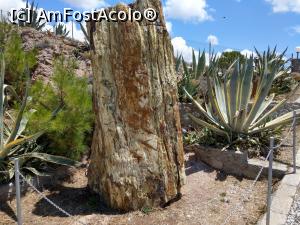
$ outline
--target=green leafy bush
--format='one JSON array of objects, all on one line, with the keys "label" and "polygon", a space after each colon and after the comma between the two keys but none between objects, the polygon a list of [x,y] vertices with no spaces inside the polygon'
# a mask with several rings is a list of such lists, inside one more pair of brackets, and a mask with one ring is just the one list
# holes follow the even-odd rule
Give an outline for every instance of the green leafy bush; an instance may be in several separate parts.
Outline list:
[{"label": "green leafy bush", "polygon": [[[27,128],[29,114],[24,114],[25,110],[27,106],[30,83],[30,77],[27,69],[27,79],[24,97],[22,100],[17,95],[12,86],[4,84],[5,64],[3,53],[0,52],[0,168],[1,174],[0,179],[0,183],[8,181],[12,179],[14,175],[14,172],[12,158],[18,158],[21,172],[25,174],[45,175],[42,167],[44,167],[45,163],[51,163],[63,165],[69,165],[76,166],[80,164],[72,160],[62,157],[46,154],[43,151],[43,147],[38,144],[36,140],[42,135],[44,134],[45,130],[39,130],[35,133],[30,133]],[[15,110],[9,107],[8,100],[9,97],[15,98],[19,109]]]},{"label": "green leafy bush", "polygon": [[13,26],[5,20],[3,19],[1,19],[0,24],[0,51],[3,52],[4,52],[4,48],[7,44],[7,42],[8,38],[13,31]]},{"label": "green leafy bush", "polygon": [[233,63],[238,59],[239,59],[241,63],[245,63],[246,59],[246,57],[239,52],[237,51],[232,51],[230,52],[223,52],[219,60],[219,67],[223,70],[225,70],[229,68],[232,64]]},{"label": "green leafy bush", "polygon": [[[91,131],[92,119],[92,100],[90,92],[89,94],[88,82],[86,78],[80,78],[76,77],[75,70],[76,64],[71,61],[60,58],[54,62],[54,73],[48,85],[41,81],[36,81],[33,86],[31,91],[32,103],[31,101],[32,107],[39,113],[34,113],[32,114],[29,126],[32,131],[46,129],[47,131],[46,136],[48,144],[47,151],[51,153],[66,156],[75,159],[79,159],[81,155],[87,148],[85,144],[85,135]],[[53,115],[53,111],[60,111],[49,124],[49,120]]]},{"label": "green leafy bush", "polygon": [[35,67],[37,63],[36,56],[36,50],[26,52],[23,50],[22,41],[20,35],[16,32],[12,32],[7,41],[7,44],[5,45],[4,54],[6,64],[6,68],[5,73],[6,73],[5,80],[7,83],[11,84],[16,88],[18,93],[21,93],[21,90],[24,90],[24,81],[26,76],[25,76],[24,72],[26,67],[28,67],[30,71],[31,70]]},{"label": "green leafy bush", "polygon": [[200,128],[194,131],[190,131],[184,134],[183,137],[184,144],[187,145],[200,144],[206,146],[212,146],[216,147],[221,146],[224,144],[224,138],[217,136],[210,130],[206,128]]},{"label": "green leafy bush", "polygon": [[289,74],[287,73],[283,75],[274,80],[274,82],[272,86],[271,92],[278,94],[285,94],[291,92],[293,88],[297,83],[296,80]]}]

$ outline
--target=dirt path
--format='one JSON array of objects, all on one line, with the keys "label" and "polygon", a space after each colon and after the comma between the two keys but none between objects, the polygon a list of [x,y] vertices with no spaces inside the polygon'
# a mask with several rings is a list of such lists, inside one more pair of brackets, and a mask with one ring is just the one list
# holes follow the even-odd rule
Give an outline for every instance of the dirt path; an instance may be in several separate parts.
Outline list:
[{"label": "dirt path", "polygon": [[[260,182],[255,186],[254,191],[250,198],[242,202],[241,195],[250,185],[252,181],[244,179],[240,180],[234,177],[219,173],[202,163],[194,161],[193,153],[186,154],[186,164],[187,182],[182,191],[183,195],[180,200],[163,209],[144,209],[144,212],[136,212],[123,214],[113,211],[98,203],[100,199],[95,195],[91,194],[85,187],[87,182],[83,169],[76,171],[73,177],[72,181],[66,182],[60,187],[55,187],[44,190],[44,194],[74,216],[75,221],[79,219],[83,222],[89,224],[109,224],[113,225],[117,224],[144,225],[176,225],[194,224],[213,225],[222,224],[228,214],[239,202],[243,204],[238,208],[242,210],[234,215],[228,224],[232,225],[255,224],[260,216],[264,211],[264,205],[266,189],[265,182]],[[46,225],[77,224],[74,220],[65,217],[45,201],[40,199],[36,193],[31,192],[26,194],[22,199],[24,223],[29,225],[42,224]],[[15,200],[8,202],[0,202],[0,224],[15,224]]]}]

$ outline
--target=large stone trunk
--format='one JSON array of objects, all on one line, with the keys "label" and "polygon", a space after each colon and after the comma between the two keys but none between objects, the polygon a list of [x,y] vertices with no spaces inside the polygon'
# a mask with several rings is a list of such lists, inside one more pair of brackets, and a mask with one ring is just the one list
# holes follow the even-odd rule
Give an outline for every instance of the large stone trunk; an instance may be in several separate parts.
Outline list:
[{"label": "large stone trunk", "polygon": [[143,11],[146,7],[153,7],[160,15],[155,25],[146,21],[140,22],[120,22],[116,23],[103,21],[88,25],[90,31],[93,50],[92,61],[94,80],[93,94],[96,122],[92,148],[91,161],[88,174],[90,187],[102,196],[110,207],[126,211],[162,205],[167,203],[180,195],[180,190],[185,181],[183,144],[177,99],[177,88],[172,45],[163,18],[160,0],[141,0],[129,6],[119,5],[108,10],[125,10],[129,7]]}]

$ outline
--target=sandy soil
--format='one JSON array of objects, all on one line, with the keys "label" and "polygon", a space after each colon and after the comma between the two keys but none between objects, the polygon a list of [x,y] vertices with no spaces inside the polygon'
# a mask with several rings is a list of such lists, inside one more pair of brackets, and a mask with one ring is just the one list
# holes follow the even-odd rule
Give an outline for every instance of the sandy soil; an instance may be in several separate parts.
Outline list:
[{"label": "sandy soil", "polygon": [[[253,181],[244,179],[239,179],[219,172],[200,162],[194,161],[194,155],[190,153],[186,155],[186,163],[187,183],[182,190],[183,198],[163,209],[145,209],[142,211],[124,214],[111,210],[101,203],[97,195],[90,193],[86,187],[87,183],[87,179],[85,175],[85,169],[77,170],[70,181],[64,182],[61,186],[49,187],[42,191],[46,196],[75,217],[67,218],[44,200],[43,200],[34,192],[30,192],[22,197],[22,206],[24,220],[24,224],[33,225],[42,224],[46,225],[77,224],[76,219],[88,224],[109,224],[148,225],[152,224],[163,225],[183,225],[187,224],[214,225],[222,224],[226,218],[239,202],[241,204],[228,222],[231,225],[256,224],[258,219],[265,209],[266,182],[262,181],[258,182],[249,198],[243,199],[242,195],[249,187]],[[15,200],[5,202],[0,202],[0,224],[15,224]]]}]

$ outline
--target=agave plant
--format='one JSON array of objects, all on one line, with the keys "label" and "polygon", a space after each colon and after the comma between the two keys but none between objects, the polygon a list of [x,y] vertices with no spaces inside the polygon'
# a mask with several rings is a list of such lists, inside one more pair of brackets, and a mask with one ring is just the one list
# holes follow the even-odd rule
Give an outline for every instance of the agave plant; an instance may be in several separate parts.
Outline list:
[{"label": "agave plant", "polygon": [[90,48],[91,47],[90,44],[90,36],[87,30],[82,23],[79,23],[81,30],[83,33],[85,38],[85,42],[88,47]]},{"label": "agave plant", "polygon": [[198,55],[198,61],[196,60],[196,56],[194,50],[192,52],[192,63],[190,67],[184,60],[182,56],[178,57],[177,56],[176,65],[176,69],[178,70],[180,65],[180,61],[182,62],[184,74],[182,79],[178,84],[179,99],[182,101],[185,101],[187,97],[184,88],[191,96],[195,96],[199,93],[199,89],[200,79],[205,74],[206,64],[206,59],[204,50],[203,53]]},{"label": "agave plant", "polygon": [[60,24],[56,24],[53,28],[54,32],[54,34],[58,36],[62,36],[64,37],[68,36],[69,32],[70,31],[67,31],[66,25],[65,25],[61,23],[58,23]]},{"label": "agave plant", "polygon": [[[257,82],[255,94],[251,99],[252,88],[253,90],[254,60],[253,56],[243,64],[236,60],[228,70],[222,80],[218,74],[218,64],[216,59],[213,60],[208,70],[207,82],[208,88],[208,100],[204,106],[197,102],[187,90],[185,90],[186,94],[193,102],[204,116],[206,120],[199,119],[190,114],[189,115],[192,120],[199,125],[210,129],[217,134],[227,137],[228,141],[231,143],[236,140],[246,138],[264,131],[270,131],[281,126],[283,126],[291,122],[293,118],[293,113],[291,112],[274,119],[274,113],[284,105],[288,99],[288,97],[274,106],[271,105],[275,96],[274,94],[270,94],[270,90],[274,79],[284,73],[284,68],[281,63],[284,57],[284,53],[280,55],[264,53],[261,57],[258,57],[259,69],[259,79]],[[297,120],[300,112],[298,109],[297,114]]]},{"label": "agave plant", "polygon": [[8,92],[16,96],[18,96],[11,86],[4,84],[5,63],[3,54],[0,52],[0,125],[0,171],[5,171],[8,173],[0,176],[0,180],[9,180],[13,178],[13,165],[11,159],[14,158],[19,158],[21,170],[25,172],[33,173],[37,175],[43,175],[38,169],[41,161],[63,165],[78,166],[79,163],[64,157],[49,155],[41,152],[41,147],[35,142],[46,131],[41,131],[31,135],[24,135],[28,120],[24,113],[28,97],[30,83],[30,79],[28,79],[24,98],[21,100],[21,105],[17,113],[9,111],[6,106]]},{"label": "agave plant", "polygon": [[272,51],[270,48],[262,54],[256,49],[255,49],[257,56],[255,61],[256,67],[256,74],[259,76],[264,73],[263,72],[265,67],[266,62],[271,62],[277,64],[278,68],[278,69],[280,72],[276,74],[274,80],[287,73],[290,68],[291,67],[285,67],[286,63],[286,62],[283,58],[287,50],[287,49],[280,55],[278,57],[277,51],[277,47],[275,47]]},{"label": "agave plant", "polygon": [[29,5],[28,0],[27,0],[26,5],[26,7],[22,10],[24,11],[23,18],[26,21],[23,21],[17,20],[18,25],[22,27],[31,27],[37,30],[42,30],[42,28],[44,28],[46,24],[46,22],[44,22],[44,23],[39,20],[38,19],[38,6],[34,4],[36,3],[33,1],[29,7]]}]

